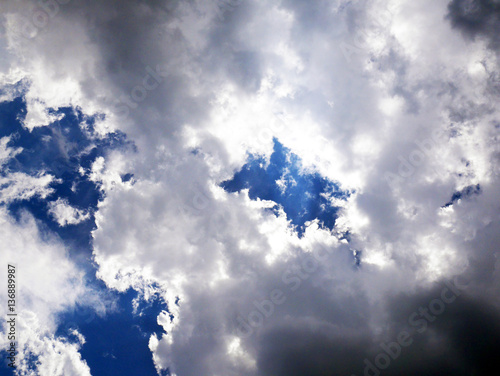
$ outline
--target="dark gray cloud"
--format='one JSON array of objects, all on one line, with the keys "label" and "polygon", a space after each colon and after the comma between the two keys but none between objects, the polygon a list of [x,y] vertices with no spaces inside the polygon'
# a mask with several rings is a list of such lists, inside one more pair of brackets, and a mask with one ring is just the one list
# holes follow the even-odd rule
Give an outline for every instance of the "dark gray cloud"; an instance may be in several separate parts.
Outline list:
[{"label": "dark gray cloud", "polygon": [[[329,324],[327,319],[320,325],[312,325],[305,320],[299,320],[276,327],[262,336],[259,357],[259,371],[261,375],[292,376],[308,375],[315,376],[338,375],[395,375],[421,375],[436,376],[445,374],[468,375],[487,374],[496,369],[496,355],[500,348],[500,311],[483,298],[474,297],[466,292],[460,292],[457,296],[443,282],[431,289],[412,294],[403,294],[390,298],[387,304],[389,316],[380,333],[369,331],[363,326],[340,329]],[[444,298],[452,301],[444,304],[442,295],[445,288]],[[398,344],[398,338],[402,339],[401,343],[406,346]]]},{"label": "dark gray cloud", "polygon": [[[499,310],[491,302],[491,297],[483,296],[463,290],[455,299],[453,293],[448,284],[441,283],[431,290],[423,291],[415,295],[399,296],[392,299],[389,304],[391,315],[391,335],[395,338],[397,332],[406,326],[412,328],[408,325],[414,311],[420,314],[414,317],[416,322],[420,321],[411,334],[415,342],[403,351],[401,357],[394,362],[394,369],[388,369],[388,374],[408,374],[412,375],[423,374],[436,375],[443,374],[466,375],[490,373],[494,368],[495,358],[494,354],[498,351],[500,344]],[[458,279],[460,284],[473,284],[467,277]],[[446,299],[454,301],[444,304],[442,309],[439,301]],[[428,311],[421,316],[419,309],[423,308]],[[429,315],[429,320],[425,319],[425,314]],[[434,316],[432,312],[439,312]]]},{"label": "dark gray cloud", "polygon": [[468,38],[473,39],[480,36],[488,39],[490,48],[497,50],[500,48],[500,2],[496,0],[454,0],[449,3],[448,8],[449,13],[448,18],[450,19],[452,26],[460,30]]}]

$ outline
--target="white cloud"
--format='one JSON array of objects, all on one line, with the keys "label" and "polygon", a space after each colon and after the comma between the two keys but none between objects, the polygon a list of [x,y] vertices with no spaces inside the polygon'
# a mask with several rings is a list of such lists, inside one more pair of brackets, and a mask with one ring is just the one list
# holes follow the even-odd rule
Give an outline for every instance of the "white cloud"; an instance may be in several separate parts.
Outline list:
[{"label": "white cloud", "polygon": [[75,208],[70,205],[66,200],[60,198],[55,201],[49,202],[49,212],[54,218],[60,226],[72,225],[77,224],[88,219],[90,216],[90,214],[83,211]]},{"label": "white cloud", "polygon": [[[15,305],[16,311],[16,329],[19,354],[17,358],[20,374],[27,375],[36,374],[46,376],[74,374],[75,375],[90,375],[88,367],[78,353],[80,345],[67,343],[53,336],[57,327],[56,314],[68,309],[72,309],[77,301],[81,304],[88,304],[92,301],[85,288],[83,274],[69,258],[65,247],[55,239],[42,240],[34,220],[29,214],[24,214],[18,224],[11,218],[3,207],[0,211],[0,238],[3,244],[2,256],[5,263],[15,266],[16,293]],[[35,372],[27,361],[31,354],[38,356],[40,365]],[[2,336],[0,348],[7,349],[9,342],[6,336]],[[7,267],[1,269],[0,275],[3,280],[7,279]],[[2,290],[0,295],[3,302],[7,302],[7,290]],[[2,304],[1,315],[7,317],[7,304]],[[1,324],[5,332],[7,323]]]},{"label": "white cloud", "polygon": [[[17,222],[9,215],[7,208],[3,205],[0,209],[0,238],[2,242],[2,256],[5,263],[15,266],[16,295],[15,300],[17,349],[20,353],[16,356],[17,372],[23,375],[61,376],[68,375],[90,376],[90,370],[78,351],[86,340],[80,333],[73,331],[73,335],[78,339],[78,343],[71,343],[64,339],[55,337],[55,332],[59,324],[57,315],[67,310],[73,310],[77,301],[80,306],[89,306],[103,315],[104,305],[97,300],[97,294],[85,285],[84,273],[70,258],[66,248],[55,236],[48,233],[41,234],[33,217],[25,211]],[[33,176],[4,169],[4,176],[0,177],[0,199],[4,205],[19,200],[27,200],[34,196],[44,199],[53,191],[48,185],[54,181],[53,176],[43,173]],[[50,205],[50,211],[61,225],[75,224],[89,216],[71,207],[63,200],[58,200]],[[10,136],[0,139],[0,166],[4,167],[7,162],[21,152],[22,148],[14,149],[9,147]],[[2,302],[1,315],[7,318],[7,290],[0,292]],[[6,335],[1,337],[0,348],[8,349],[10,345]],[[3,280],[7,280],[7,269],[2,267],[0,275]],[[33,369],[32,356],[38,357],[38,366]],[[6,321],[1,326],[4,333],[8,329]]]},{"label": "white cloud", "polygon": [[[25,347],[23,355],[19,360],[17,371],[20,375],[33,376],[37,375],[44,376],[64,376],[68,375],[83,376],[90,376],[91,372],[85,360],[82,360],[79,350],[83,344],[81,334],[79,334],[79,343],[71,343],[64,339],[54,337],[54,335],[46,333],[43,327],[36,319],[35,313],[27,311],[24,314],[25,320],[19,321],[18,330],[22,332],[21,338],[25,336],[25,341],[20,341],[20,345]],[[35,370],[28,360],[30,357],[37,357],[39,364]]]},{"label": "white cloud", "polygon": [[[55,180],[53,176],[43,171],[39,171],[35,177],[21,172],[10,172],[9,169],[4,169],[2,176],[0,176],[0,202],[5,203],[10,203],[16,200],[26,200],[36,196],[44,199],[54,191],[50,186]],[[0,167],[4,167],[6,163],[17,155],[22,152],[22,148],[14,149],[8,146],[12,136],[8,136],[0,139]]]},{"label": "white cloud", "polygon": [[[369,324],[379,328],[384,317],[381,303],[388,296],[399,291],[410,291],[463,270],[471,255],[462,243],[467,239],[437,224],[439,208],[458,187],[481,181],[488,190],[494,147],[488,146],[468,152],[466,146],[474,139],[489,143],[489,136],[469,137],[465,135],[449,142],[447,136],[440,137],[439,145],[414,167],[414,172],[393,187],[388,187],[383,174],[388,171],[398,174],[398,155],[407,160],[413,150],[419,150],[413,141],[427,139],[436,127],[447,134],[449,117],[456,105],[450,93],[442,92],[452,79],[455,86],[466,85],[467,76],[458,81],[461,67],[472,61],[491,58],[480,46],[470,45],[462,51],[465,42],[443,22],[446,4],[433,2],[432,7],[438,10],[427,19],[424,11],[431,4],[405,5],[391,9],[392,18],[383,33],[376,34],[377,40],[347,62],[338,45],[346,36],[344,30],[326,30],[309,34],[306,42],[292,37],[308,24],[302,13],[270,10],[263,19],[256,17],[264,3],[255,6],[253,18],[234,35],[239,46],[259,53],[259,63],[271,74],[262,78],[261,90],[246,90],[231,81],[214,89],[216,97],[203,128],[190,126],[185,138],[187,145],[201,149],[201,157],[189,156],[182,148],[174,147],[144,153],[158,161],[154,165],[141,161],[136,164],[138,182],[132,190],[112,192],[99,209],[98,230],[94,233],[96,258],[102,278],[111,286],[134,285],[125,275],[145,275],[164,284],[170,295],[170,307],[176,295],[181,298],[173,326],[165,326],[168,333],[153,346],[155,361],[163,367],[171,366],[178,374],[196,374],[202,367],[212,374],[229,374],[234,366],[238,374],[256,374],[257,370],[244,364],[256,364],[260,355],[259,335],[240,341],[237,352],[233,346],[236,315],[251,313],[253,301],[266,298],[276,286],[286,288],[280,279],[285,269],[300,262],[300,254],[326,244],[335,249],[334,257],[325,262],[323,269],[302,284],[297,293],[288,293],[286,309],[276,312],[264,325],[261,334],[272,330],[286,317],[303,318],[302,306],[308,307],[310,320],[320,320],[324,310],[316,304],[326,298],[332,308],[354,295],[364,304],[374,305]],[[244,194],[213,197],[208,186],[231,175],[233,169],[243,164],[247,152],[271,154],[271,136],[276,136],[302,158],[306,166],[314,165],[325,175],[357,191],[341,219],[352,231],[351,246],[363,252],[364,267],[356,273],[351,269],[348,250],[333,237],[311,227],[301,243],[287,232],[286,223],[252,204]],[[421,22],[432,24],[434,38],[446,40],[446,50],[436,54],[423,35],[421,42],[402,32],[403,19],[407,27],[425,32]],[[262,31],[276,39],[269,43],[289,46],[288,55],[301,56],[301,74],[283,56],[254,43]],[[473,177],[456,179],[462,159],[478,160]],[[473,132],[491,132],[493,128],[484,115]],[[227,346],[246,358],[232,366]],[[328,320],[337,325],[346,325],[340,313]],[[208,323],[217,330],[205,330],[200,338],[197,329]],[[442,67],[438,77],[428,66]],[[198,359],[187,358],[186,352],[198,353]],[[368,8],[364,18],[378,17]],[[405,17],[410,7],[416,15],[410,19]],[[400,87],[410,91],[396,94]],[[439,176],[428,175],[437,169]],[[288,87],[284,96],[282,86]]]},{"label": "white cloud", "polygon": [[30,99],[27,104],[27,114],[25,120],[23,121],[23,125],[30,130],[32,130],[36,127],[47,126],[56,121],[62,119],[63,115],[56,116],[48,113],[48,109],[43,103],[38,100],[34,99]]},{"label": "white cloud", "polygon": [[0,167],[3,167],[7,162],[18,154],[22,152],[22,148],[13,149],[8,146],[8,144],[11,140],[11,136],[7,136],[0,139]]},{"label": "white cloud", "polygon": [[44,172],[39,173],[37,176],[31,176],[27,174],[18,172],[13,172],[5,176],[0,177],[0,186],[3,186],[0,190],[0,202],[9,203],[16,200],[24,200],[29,199],[34,196],[38,196],[43,199],[52,193],[53,189],[48,186],[55,181],[53,176]]}]

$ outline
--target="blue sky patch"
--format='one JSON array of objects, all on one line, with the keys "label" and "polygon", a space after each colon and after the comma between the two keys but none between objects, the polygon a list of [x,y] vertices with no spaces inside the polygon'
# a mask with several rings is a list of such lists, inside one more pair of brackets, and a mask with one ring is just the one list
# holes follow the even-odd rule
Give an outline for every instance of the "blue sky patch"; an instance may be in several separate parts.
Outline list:
[{"label": "blue sky patch", "polygon": [[[79,108],[62,108],[49,110],[49,114],[59,119],[47,126],[37,127],[30,131],[22,126],[26,113],[26,104],[23,96],[0,104],[0,138],[10,136],[8,147],[15,149],[22,148],[22,151],[3,165],[0,174],[5,175],[18,171],[35,177],[41,171],[56,177],[50,187],[54,192],[44,199],[34,196],[29,199],[17,199],[6,204],[11,216],[19,220],[23,212],[27,211],[34,216],[42,236],[58,235],[68,249],[72,258],[86,273],[87,284],[111,301],[116,303],[116,311],[99,318],[91,307],[77,306],[74,310],[62,313],[59,317],[59,327],[55,335],[65,337],[70,341],[74,340],[69,332],[68,328],[77,328],[84,336],[86,341],[81,350],[82,358],[86,360],[93,374],[148,375],[157,375],[148,345],[151,333],[161,334],[163,330],[156,322],[158,314],[167,308],[165,302],[158,298],[149,303],[139,300],[138,314],[133,312],[132,303],[138,293],[132,289],[124,293],[108,290],[103,282],[95,277],[95,266],[92,261],[92,240],[91,231],[95,229],[94,213],[103,195],[98,185],[89,179],[88,173],[81,174],[81,169],[88,171],[96,159],[115,149],[134,149],[134,145],[128,141],[124,133],[116,131],[100,138],[95,131],[95,124],[100,115],[90,116],[83,114]],[[80,223],[60,226],[49,212],[49,204],[61,199],[73,207],[90,214],[88,218]],[[12,374],[12,370],[6,366],[6,352],[2,351],[0,355],[0,374]],[[123,182],[133,179],[132,173],[122,175]],[[35,368],[37,359],[33,357],[29,366]]]},{"label": "blue sky patch", "polygon": [[473,195],[477,195],[481,193],[481,189],[480,184],[476,184],[478,185],[473,185],[465,187],[465,188],[460,191],[455,192],[452,196],[449,202],[442,206],[442,208],[444,208],[448,207],[459,201],[460,199],[469,197]]},{"label": "blue sky patch", "polygon": [[247,162],[240,171],[236,172],[232,179],[222,182],[221,186],[228,192],[238,192],[244,189],[249,189],[249,197],[253,200],[257,199],[274,201],[276,205],[273,209],[277,215],[278,208],[283,209],[299,236],[303,236],[306,222],[318,219],[321,227],[332,230],[338,217],[340,207],[333,205],[329,199],[333,198],[347,200],[351,193],[341,189],[339,183],[331,181],[316,172],[303,171],[301,159],[284,146],[275,137],[273,151],[268,161],[264,156],[250,154]]},{"label": "blue sky patch", "polygon": [[136,291],[130,289],[124,293],[116,293],[117,311],[108,313],[104,317],[100,317],[86,307],[78,307],[73,311],[64,313],[60,317],[61,324],[56,334],[66,337],[71,338],[70,330],[76,328],[85,338],[86,342],[82,347],[80,352],[90,368],[93,375],[115,375],[134,376],[139,375],[150,376],[157,375],[152,358],[152,354],[148,346],[150,335],[156,333],[159,338],[163,332],[163,328],[157,324],[157,317],[162,310],[167,310],[166,303],[156,294],[148,304],[141,300],[137,314],[133,314],[132,301],[138,296]]},{"label": "blue sky patch", "polygon": [[[39,222],[41,231],[51,231],[58,234],[74,252],[91,254],[91,232],[95,227],[93,214],[101,197],[101,192],[96,183],[90,180],[88,174],[82,174],[78,171],[82,168],[88,171],[96,159],[117,148],[134,147],[121,132],[110,133],[104,137],[98,137],[95,132],[95,122],[99,119],[99,115],[89,116],[82,113],[80,109],[67,107],[48,111],[60,119],[47,126],[37,127],[30,131],[21,125],[27,113],[24,98],[20,97],[13,101],[0,103],[0,137],[11,136],[8,146],[15,149],[22,147],[22,151],[4,165],[0,174],[11,172],[21,172],[35,177],[42,170],[56,178],[50,186],[55,192],[44,199],[35,196],[27,200],[16,200],[7,205],[12,216],[18,219],[23,211],[28,210]],[[89,219],[74,225],[61,227],[48,212],[49,204],[59,199],[63,199],[74,208],[91,214]]]}]

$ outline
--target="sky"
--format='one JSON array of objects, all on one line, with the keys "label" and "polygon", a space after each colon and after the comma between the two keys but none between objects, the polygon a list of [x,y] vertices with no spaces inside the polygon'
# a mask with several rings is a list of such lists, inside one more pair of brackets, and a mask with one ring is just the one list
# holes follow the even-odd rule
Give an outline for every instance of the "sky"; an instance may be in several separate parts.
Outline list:
[{"label": "sky", "polygon": [[[7,0],[0,3],[0,374],[22,376],[156,375],[165,376],[281,376],[478,375],[494,373],[500,345],[500,73],[500,0]],[[8,292],[14,275],[15,298]]]}]

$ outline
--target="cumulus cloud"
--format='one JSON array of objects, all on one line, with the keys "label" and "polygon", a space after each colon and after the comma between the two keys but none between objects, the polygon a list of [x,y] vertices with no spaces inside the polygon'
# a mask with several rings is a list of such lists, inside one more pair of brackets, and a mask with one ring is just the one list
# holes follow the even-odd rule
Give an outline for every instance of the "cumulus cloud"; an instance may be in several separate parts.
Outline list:
[{"label": "cumulus cloud", "polygon": [[[119,2],[105,1],[73,2],[59,6],[57,14],[31,38],[23,38],[18,25],[25,11],[15,2],[3,4],[9,47],[24,57],[20,66],[32,82],[27,98],[51,108],[69,104],[106,115],[101,129],[123,129],[138,148],[92,165],[92,180],[101,182],[107,196],[99,203],[93,244],[98,276],[111,288],[144,290],[153,283],[160,285],[169,309],[157,318],[167,334],[152,336],[149,343],[157,369],[168,369],[175,375],[324,375],[333,373],[362,374],[369,363],[383,369],[380,343],[394,342],[405,329],[414,341],[383,371],[389,374],[483,373],[491,363],[489,358],[499,337],[498,322],[498,179],[498,56],[480,40],[470,42],[461,34],[485,36],[491,48],[497,48],[495,2],[479,1],[468,14],[463,1],[288,1],[262,2],[188,1]],[[285,212],[268,210],[274,203],[251,199],[247,190],[228,194],[220,185],[245,165],[249,154],[271,156],[274,136],[302,160],[304,171],[314,171],[352,191],[332,232],[312,220],[301,238],[292,232]],[[430,328],[421,334],[408,321],[413,312],[439,298],[442,289],[456,274],[467,276],[469,283],[437,319],[426,319]],[[443,208],[459,191],[480,184],[481,191]],[[467,352],[465,345],[478,330],[486,336],[474,351]],[[123,182],[120,177],[127,170],[133,172],[133,181]],[[361,267],[353,264],[353,252],[361,252]],[[33,120],[41,112],[32,106]]]},{"label": "cumulus cloud", "polygon": [[[95,288],[89,286],[84,266],[78,264],[78,259],[66,246],[61,239],[40,220],[40,212],[30,213],[27,208],[13,209],[22,202],[44,201],[57,190],[53,186],[61,183],[55,176],[40,170],[32,175],[29,164],[38,165],[30,148],[27,153],[22,147],[11,146],[21,137],[17,132],[0,139],[0,213],[2,249],[2,259],[5,263],[0,274],[4,282],[13,275],[15,287],[15,296],[11,297],[11,290],[4,289],[0,294],[2,302],[2,315],[8,319],[1,323],[2,334],[11,334],[11,328],[15,329],[15,342],[17,373],[24,375],[65,375],[69,374],[90,375],[89,367],[78,352],[86,339],[79,333],[72,330],[76,340],[60,337],[55,333],[60,325],[59,317],[62,313],[74,310],[76,306],[87,307],[92,313],[104,314],[106,302],[99,301],[102,297]],[[61,226],[78,223],[89,218],[89,214],[69,206],[67,200],[59,199],[48,204],[50,213],[54,216]],[[1,350],[8,350],[12,345],[10,336],[2,335],[0,346]],[[2,134],[14,126],[8,117],[2,117]],[[28,133],[28,142],[24,143],[29,148],[33,146],[29,139],[32,134]],[[16,316],[6,316],[13,311]],[[2,109],[8,108],[9,102]]]},{"label": "cumulus cloud", "polygon": [[[25,314],[26,320],[18,325],[18,330],[22,331],[22,335],[27,339],[19,344],[22,348],[24,357],[20,357],[17,369],[20,374],[32,376],[39,375],[73,375],[90,376],[91,372],[85,360],[83,360],[79,351],[83,342],[69,342],[65,339],[56,337],[52,334],[48,334],[40,324],[37,319],[35,313]],[[32,358],[37,358],[38,366],[33,370]]]},{"label": "cumulus cloud", "polygon": [[17,149],[15,150],[9,147],[8,145],[11,139],[11,137],[3,137],[0,141],[0,167],[2,167],[13,157],[18,154],[22,151],[21,149]]},{"label": "cumulus cloud", "polygon": [[[79,345],[66,343],[53,336],[57,325],[56,314],[66,309],[71,309],[77,301],[90,303],[91,299],[86,292],[83,274],[68,256],[67,252],[63,245],[54,238],[43,239],[33,218],[27,213],[16,223],[8,214],[5,208],[1,208],[1,236],[3,243],[3,260],[10,265],[15,265],[16,291],[16,326],[19,373],[28,375],[36,373],[29,361],[31,355],[39,357],[40,367],[37,374],[44,375],[80,374],[85,375],[90,374],[78,351]],[[10,343],[6,336],[2,336],[1,349],[7,349]],[[7,270],[5,266],[1,273],[2,278],[7,281]],[[3,304],[2,316],[7,317],[7,304]],[[7,302],[7,290],[1,292],[3,302]],[[8,323],[2,322],[2,332],[7,333]],[[85,372],[74,371],[78,369]]]},{"label": "cumulus cloud", "polygon": [[49,185],[55,181],[53,176],[43,171],[39,171],[35,177],[28,174],[20,172],[12,172],[7,168],[3,168],[6,163],[22,151],[22,148],[14,149],[8,146],[11,136],[0,138],[0,168],[2,168],[2,173],[0,176],[0,202],[4,203],[9,203],[16,200],[26,200],[32,197],[37,196],[43,199],[54,191]]},{"label": "cumulus cloud", "polygon": [[25,200],[34,196],[38,196],[44,198],[51,194],[53,190],[49,186],[54,181],[53,176],[42,172],[37,176],[32,176],[22,173],[11,173],[5,177],[0,177],[0,183],[3,187],[0,192],[0,200],[5,203],[11,202],[15,200]]},{"label": "cumulus cloud", "polygon": [[68,225],[77,224],[88,219],[90,217],[89,213],[85,213],[81,210],[75,208],[68,204],[67,200],[59,199],[54,201],[49,204],[49,212],[54,218],[60,226],[64,226]]}]

